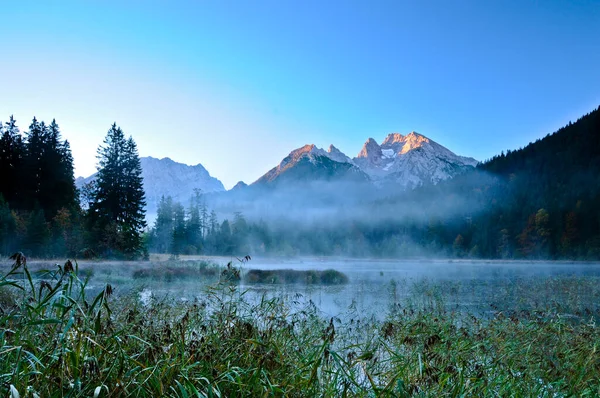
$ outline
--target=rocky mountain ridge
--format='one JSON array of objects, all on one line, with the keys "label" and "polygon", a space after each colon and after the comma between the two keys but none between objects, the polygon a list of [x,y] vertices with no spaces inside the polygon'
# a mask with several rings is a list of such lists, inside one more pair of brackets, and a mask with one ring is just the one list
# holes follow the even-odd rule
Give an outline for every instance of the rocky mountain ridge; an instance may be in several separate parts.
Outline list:
[{"label": "rocky mountain ridge", "polygon": [[[288,183],[291,184],[319,182],[331,185],[332,182],[355,183],[364,183],[382,188],[387,187],[407,189],[430,183],[434,184],[453,177],[473,167],[478,163],[475,159],[457,155],[448,149],[423,135],[413,132],[406,135],[395,133],[387,135],[380,145],[375,139],[369,137],[355,158],[351,158],[331,144],[327,150],[311,145],[306,145],[292,151],[278,164],[249,186],[240,181],[228,192],[239,193],[251,187],[269,186],[273,187]],[[151,157],[140,157],[146,195],[148,219],[152,219],[161,197],[168,194],[175,200],[184,204],[188,203],[197,188],[203,193],[216,193],[225,191],[223,184],[215,178],[200,164],[192,166],[176,162],[168,158],[159,159]],[[76,183],[79,188],[94,179],[95,175],[85,178],[77,178]],[[345,184],[344,191],[350,187]]]},{"label": "rocky mountain ridge", "polygon": [[[146,211],[149,218],[153,218],[160,200],[163,195],[169,195],[175,200],[184,204],[188,203],[197,188],[203,193],[221,192],[226,190],[221,181],[214,177],[200,164],[192,166],[177,162],[167,157],[160,159],[152,157],[141,157],[140,161],[142,168],[142,173],[147,204]],[[96,174],[85,178],[80,177],[76,179],[76,184],[78,188],[82,188],[86,184],[95,179]]]},{"label": "rocky mountain ridge", "polygon": [[[477,165],[478,161],[472,158],[460,156],[434,141],[416,132],[412,132],[406,135],[395,133],[389,134],[380,145],[372,138],[368,139],[356,157],[352,159],[331,144],[327,151],[313,145],[306,145],[293,151],[282,160],[280,164],[269,171],[254,183],[259,185],[276,181],[290,175],[289,170],[304,161],[303,169],[308,175],[304,177],[310,179],[310,174],[319,175],[333,175],[337,173],[325,173],[321,170],[316,170],[317,164],[322,167],[338,164],[345,164],[344,169],[355,175],[365,175],[378,186],[382,186],[390,184],[406,188],[412,188],[428,183],[436,184],[441,181],[451,178],[460,173]],[[306,161],[314,167],[307,167]],[[331,162],[323,162],[326,158]]]}]

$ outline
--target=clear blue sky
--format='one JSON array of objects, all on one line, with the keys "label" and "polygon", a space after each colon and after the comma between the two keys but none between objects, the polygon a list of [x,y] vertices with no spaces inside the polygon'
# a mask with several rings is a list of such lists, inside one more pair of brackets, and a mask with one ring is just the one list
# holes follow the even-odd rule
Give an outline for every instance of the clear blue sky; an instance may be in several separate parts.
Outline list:
[{"label": "clear blue sky", "polygon": [[34,115],[48,121],[55,117],[72,146],[78,175],[88,175],[95,171],[95,152],[113,120],[136,139],[142,156],[168,157],[192,165],[200,162],[229,188],[239,180],[252,182],[294,148],[310,142],[326,148],[331,142],[350,156],[355,156],[368,136],[380,141],[391,131],[407,133],[415,129],[460,154],[485,159],[503,150],[521,147],[600,105],[600,1],[398,1],[249,1],[62,1],[3,1],[0,31],[0,121],[13,113],[24,131]]}]

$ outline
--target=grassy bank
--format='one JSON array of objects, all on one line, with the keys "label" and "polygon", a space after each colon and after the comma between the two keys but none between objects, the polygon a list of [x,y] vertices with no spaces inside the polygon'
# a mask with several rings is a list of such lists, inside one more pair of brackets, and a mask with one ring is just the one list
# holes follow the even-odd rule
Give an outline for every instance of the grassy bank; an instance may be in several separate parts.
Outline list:
[{"label": "grassy bank", "polygon": [[[110,284],[91,297],[73,262],[45,271],[40,280],[33,280],[24,262],[17,258],[13,270],[0,278],[0,395],[27,396],[177,396],[181,397],[282,396],[302,397],[309,396],[512,396],[555,397],[576,395],[598,396],[600,392],[600,356],[598,349],[600,334],[595,322],[600,316],[596,308],[567,316],[555,305],[538,306],[536,310],[506,313],[498,311],[486,320],[463,313],[446,312],[443,306],[408,306],[391,300],[387,316],[382,321],[351,310],[342,318],[323,319],[312,302],[288,301],[277,298],[250,303],[235,284],[215,284],[199,299],[191,302],[151,299],[143,306],[136,293],[115,296]],[[573,282],[553,281],[551,288],[575,289]]]}]

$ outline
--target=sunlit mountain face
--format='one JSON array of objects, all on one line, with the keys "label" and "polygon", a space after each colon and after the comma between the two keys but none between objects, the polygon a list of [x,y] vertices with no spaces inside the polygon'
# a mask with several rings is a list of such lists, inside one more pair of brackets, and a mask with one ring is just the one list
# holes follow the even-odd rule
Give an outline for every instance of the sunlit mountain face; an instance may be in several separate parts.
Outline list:
[{"label": "sunlit mountain face", "polygon": [[349,181],[364,182],[369,181],[369,177],[349,160],[345,161],[346,156],[338,150],[334,148],[328,152],[313,145],[306,145],[293,151],[276,166],[256,181],[253,185],[257,185],[291,183],[297,181],[302,181],[307,182],[320,180],[329,181]]},{"label": "sunlit mountain face", "polygon": [[443,146],[416,132],[412,132],[406,135],[395,133],[389,134],[379,146],[373,138],[367,140],[358,156],[352,160],[378,184],[396,184],[408,188],[419,186],[425,183],[436,183],[453,177],[475,166],[478,162],[474,159],[457,155]]},{"label": "sunlit mountain face", "polygon": [[356,157],[352,159],[331,144],[327,151],[312,145],[306,145],[293,151],[276,166],[256,181],[256,184],[272,183],[279,180],[299,179],[303,180],[318,179],[333,179],[370,181],[379,186],[387,186],[411,188],[428,183],[434,184],[453,177],[477,165],[478,161],[474,159],[457,155],[443,146],[416,132],[412,132],[406,135],[395,133],[389,134],[380,145],[372,138],[368,139]]}]

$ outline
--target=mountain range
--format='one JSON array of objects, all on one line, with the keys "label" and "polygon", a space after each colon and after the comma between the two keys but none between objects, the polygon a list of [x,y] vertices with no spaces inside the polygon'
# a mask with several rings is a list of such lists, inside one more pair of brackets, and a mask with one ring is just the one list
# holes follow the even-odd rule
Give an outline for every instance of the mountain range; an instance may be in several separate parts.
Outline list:
[{"label": "mountain range", "polygon": [[[275,187],[288,184],[319,182],[323,183],[338,182],[356,182],[372,184],[380,188],[389,187],[409,189],[426,184],[436,184],[441,181],[449,179],[477,165],[478,161],[474,159],[457,155],[443,146],[428,138],[415,132],[404,135],[396,133],[389,134],[380,145],[372,138],[368,139],[356,157],[351,158],[332,145],[326,150],[310,145],[295,149],[278,164],[249,186],[240,180],[229,192],[239,192],[251,187]],[[169,195],[176,201],[186,204],[197,188],[203,193],[225,192],[223,184],[209,173],[201,164],[191,166],[173,161],[169,158],[140,157],[146,194],[148,217],[153,219],[160,197]],[[79,188],[95,178],[95,174],[86,178],[77,178],[76,183]]]},{"label": "mountain range", "polygon": [[[188,202],[197,188],[203,193],[223,192],[225,189],[221,181],[216,178],[211,176],[207,170],[200,164],[190,166],[182,163],[176,162],[167,157],[160,159],[152,157],[140,157],[141,166],[147,205],[146,209],[148,218],[152,218],[155,213],[159,202],[162,196],[171,196],[174,200],[184,204]],[[85,178],[80,177],[76,179],[76,186],[80,188],[95,179],[96,174]]]},{"label": "mountain range", "polygon": [[477,165],[478,161],[472,158],[459,156],[436,142],[416,132],[412,132],[406,135],[395,133],[389,134],[380,145],[372,138],[368,139],[356,157],[352,159],[331,144],[327,151],[312,145],[306,145],[293,151],[277,165],[251,185],[260,185],[311,180],[342,180],[371,181],[377,186],[381,187],[390,185],[408,189],[429,183],[436,184],[441,181],[451,178]]}]

